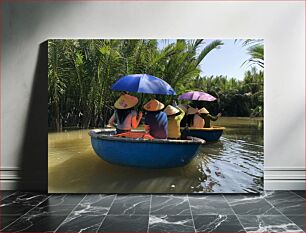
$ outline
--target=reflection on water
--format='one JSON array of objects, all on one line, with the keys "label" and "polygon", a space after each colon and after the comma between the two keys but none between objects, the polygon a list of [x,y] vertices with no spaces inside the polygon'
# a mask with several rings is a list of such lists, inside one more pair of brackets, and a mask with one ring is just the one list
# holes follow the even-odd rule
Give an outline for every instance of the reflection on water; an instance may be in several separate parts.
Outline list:
[{"label": "reflection on water", "polygon": [[206,144],[202,146],[198,154],[192,162],[185,166],[180,168],[164,169],[144,169],[120,166],[110,164],[96,155],[91,146],[88,130],[69,131],[58,133],[49,133],[48,146],[48,184],[49,192],[54,193],[191,193],[220,192],[224,193],[239,192],[258,192],[263,190],[263,119],[236,118],[228,118],[224,117],[216,122],[216,125],[221,125],[227,127],[219,142]]}]

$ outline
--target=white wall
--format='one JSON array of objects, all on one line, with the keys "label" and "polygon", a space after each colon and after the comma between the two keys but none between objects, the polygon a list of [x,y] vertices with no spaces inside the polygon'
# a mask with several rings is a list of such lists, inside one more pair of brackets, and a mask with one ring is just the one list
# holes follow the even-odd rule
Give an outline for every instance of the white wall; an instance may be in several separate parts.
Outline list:
[{"label": "white wall", "polygon": [[39,44],[50,38],[242,38],[265,38],[265,184],[265,189],[303,189],[305,181],[304,133],[305,125],[305,35],[304,2],[256,2],[252,1],[240,2],[210,2],[202,1],[188,2],[176,1],[162,2],[158,1],[140,2],[106,2],[101,1],[83,2],[74,2],[20,3],[13,1],[2,6],[3,16],[1,58],[1,188],[15,188],[22,180],[26,181],[23,189],[42,189],[46,187],[46,157],[47,135],[42,123],[46,122],[47,108],[47,93],[45,68],[40,67],[45,65],[46,60],[44,47],[39,58]]}]

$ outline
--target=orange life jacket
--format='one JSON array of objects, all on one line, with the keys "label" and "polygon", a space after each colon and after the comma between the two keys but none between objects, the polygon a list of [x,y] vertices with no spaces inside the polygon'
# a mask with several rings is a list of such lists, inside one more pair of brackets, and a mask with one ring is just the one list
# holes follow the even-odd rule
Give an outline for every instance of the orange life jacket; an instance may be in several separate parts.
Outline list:
[{"label": "orange life jacket", "polygon": [[119,137],[134,138],[138,138],[149,139],[151,140],[155,138],[151,136],[151,135],[144,132],[126,132],[124,133],[113,135]]}]

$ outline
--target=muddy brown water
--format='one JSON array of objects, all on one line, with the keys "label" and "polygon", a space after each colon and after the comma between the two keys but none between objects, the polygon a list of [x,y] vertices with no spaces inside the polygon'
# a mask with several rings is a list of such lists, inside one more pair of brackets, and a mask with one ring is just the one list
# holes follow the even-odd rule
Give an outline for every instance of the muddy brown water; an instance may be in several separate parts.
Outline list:
[{"label": "muddy brown water", "polygon": [[108,163],[96,155],[91,146],[88,130],[72,130],[61,132],[50,132],[48,135],[48,191],[51,193],[240,193],[259,192],[263,190],[263,164],[264,160],[263,135],[263,119],[257,118],[232,118],[222,117],[213,124],[226,127],[220,141],[203,145],[197,155],[188,165],[179,168],[165,169],[145,169],[121,166]]}]

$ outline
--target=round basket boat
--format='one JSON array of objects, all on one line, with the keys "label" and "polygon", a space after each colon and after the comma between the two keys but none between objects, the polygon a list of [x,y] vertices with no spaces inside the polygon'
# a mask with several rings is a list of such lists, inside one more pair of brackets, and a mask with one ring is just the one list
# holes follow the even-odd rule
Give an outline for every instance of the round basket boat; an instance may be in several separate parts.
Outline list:
[{"label": "round basket boat", "polygon": [[206,142],[200,138],[188,137],[187,140],[179,140],[157,139],[150,140],[141,138],[131,138],[115,137],[115,130],[111,129],[101,129],[99,130],[93,130],[89,131],[92,146],[97,155],[106,161],[113,164],[137,167],[150,168],[169,168],[183,166],[189,163],[195,156],[200,146]]},{"label": "round basket boat", "polygon": [[200,138],[208,142],[211,142],[218,141],[222,134],[225,129],[225,127],[222,127],[214,126],[210,128],[195,128],[189,127],[191,128],[186,129],[186,135],[194,137]]}]

